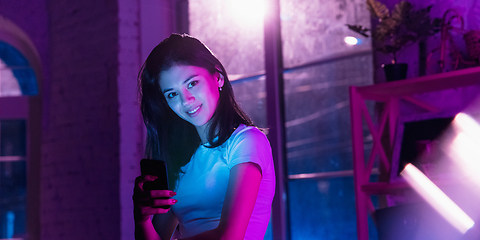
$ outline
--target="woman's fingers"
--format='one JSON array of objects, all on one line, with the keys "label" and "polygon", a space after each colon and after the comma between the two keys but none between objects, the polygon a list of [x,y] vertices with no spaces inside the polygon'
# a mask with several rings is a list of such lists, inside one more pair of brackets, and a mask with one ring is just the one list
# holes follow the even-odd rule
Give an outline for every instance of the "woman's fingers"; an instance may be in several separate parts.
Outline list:
[{"label": "woman's fingers", "polygon": [[144,176],[140,176],[136,178],[135,182],[136,184],[134,189],[134,193],[132,198],[134,202],[134,204],[140,207],[160,207],[164,206],[168,207],[176,203],[176,200],[170,198],[176,195],[176,193],[172,191],[168,190],[158,190],[144,191],[142,187],[143,183],[148,181],[152,181],[157,178],[154,176],[146,175]]},{"label": "woman's fingers", "polygon": [[147,181],[153,181],[158,178],[158,177],[150,175],[142,175],[138,176],[135,180],[135,187],[139,187],[141,188],[143,187],[143,183]]},{"label": "woman's fingers", "polygon": [[145,182],[146,181],[153,181],[158,178],[157,176],[149,175],[144,175]]},{"label": "woman's fingers", "polygon": [[151,207],[168,207],[173,205],[178,201],[175,199],[151,199],[152,203]]},{"label": "woman's fingers", "polygon": [[176,195],[176,193],[172,191],[168,190],[152,190],[151,192],[150,190],[150,195],[148,195],[152,198],[170,198]]},{"label": "woman's fingers", "polygon": [[137,205],[137,208],[143,216],[148,216],[156,214],[163,214],[168,212],[170,208],[170,206],[174,205],[177,201],[176,199],[150,199],[148,202],[150,203],[146,205],[141,204]]},{"label": "woman's fingers", "polygon": [[144,207],[145,208],[140,208],[141,214],[144,216],[149,216],[157,214],[163,214],[167,213],[170,209],[171,208],[160,208]]},{"label": "woman's fingers", "polygon": [[143,189],[143,185],[145,182],[149,182],[153,181],[158,178],[156,176],[148,175],[140,175],[135,179],[134,192],[134,199],[135,201],[135,196],[144,198],[149,197],[149,194]]},{"label": "woman's fingers", "polygon": [[163,214],[168,212],[171,206],[175,204],[178,200],[170,198],[176,195],[176,193],[172,191],[168,190],[158,190],[144,191],[143,186],[145,182],[153,181],[158,177],[149,175],[141,175],[135,179],[134,193],[132,197],[134,204],[135,219],[140,219],[140,220],[149,218],[149,216],[157,214]]},{"label": "woman's fingers", "polygon": [[165,200],[170,199],[171,201],[171,197],[175,196],[176,194],[175,192],[168,190],[159,190],[145,191],[137,190],[139,191],[134,191],[133,199],[135,203],[142,203],[147,202],[152,199],[163,199]]},{"label": "woman's fingers", "polygon": [[162,207],[166,206],[168,207],[175,204],[177,201],[176,199],[168,198],[158,198],[142,197],[138,197],[135,195],[133,196],[134,204],[140,207]]}]

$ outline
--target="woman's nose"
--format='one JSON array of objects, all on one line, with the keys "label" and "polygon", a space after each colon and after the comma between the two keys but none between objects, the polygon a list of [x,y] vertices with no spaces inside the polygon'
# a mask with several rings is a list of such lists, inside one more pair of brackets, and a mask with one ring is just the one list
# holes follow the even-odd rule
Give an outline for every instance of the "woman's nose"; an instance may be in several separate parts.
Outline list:
[{"label": "woman's nose", "polygon": [[195,98],[194,97],[190,92],[186,91],[185,90],[182,94],[182,103],[183,105],[187,105],[191,103],[192,103]]}]

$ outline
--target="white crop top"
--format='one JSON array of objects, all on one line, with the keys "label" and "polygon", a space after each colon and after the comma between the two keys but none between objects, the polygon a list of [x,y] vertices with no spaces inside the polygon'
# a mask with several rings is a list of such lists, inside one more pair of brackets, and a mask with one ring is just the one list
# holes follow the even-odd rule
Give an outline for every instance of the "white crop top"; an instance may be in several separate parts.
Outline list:
[{"label": "white crop top", "polygon": [[180,223],[176,235],[185,238],[216,228],[219,224],[224,200],[227,189],[230,171],[232,167],[240,163],[251,162],[258,164],[262,172],[262,178],[256,202],[247,229],[244,239],[263,239],[270,219],[272,201],[275,190],[275,175],[271,149],[270,145],[265,135],[258,128],[240,125],[223,145],[215,148],[208,148],[204,146],[200,146],[192,157],[191,161],[181,169],[185,173],[180,175],[175,191],[178,194],[174,197],[179,201],[170,208]]}]

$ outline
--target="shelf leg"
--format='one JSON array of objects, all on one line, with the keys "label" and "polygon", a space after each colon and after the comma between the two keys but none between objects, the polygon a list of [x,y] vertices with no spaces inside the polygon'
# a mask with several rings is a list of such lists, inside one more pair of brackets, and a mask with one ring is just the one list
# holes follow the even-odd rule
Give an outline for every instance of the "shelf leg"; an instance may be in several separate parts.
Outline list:
[{"label": "shelf leg", "polygon": [[354,180],[355,200],[356,208],[357,230],[357,240],[368,240],[368,196],[361,190],[361,186],[365,183],[365,173],[364,146],[363,137],[362,118],[361,105],[363,100],[357,92],[355,87],[349,87],[350,95],[350,103],[352,130],[353,165],[354,169]]}]

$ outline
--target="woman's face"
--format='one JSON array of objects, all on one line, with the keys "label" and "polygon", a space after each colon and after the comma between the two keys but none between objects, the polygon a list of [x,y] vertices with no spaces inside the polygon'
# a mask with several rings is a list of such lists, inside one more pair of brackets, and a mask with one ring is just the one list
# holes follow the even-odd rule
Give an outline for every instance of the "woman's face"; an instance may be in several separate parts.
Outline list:
[{"label": "woman's face", "polygon": [[180,117],[197,127],[204,127],[212,117],[218,104],[219,96],[219,87],[223,87],[223,78],[220,73],[211,74],[205,69],[200,67],[176,65],[165,71],[161,72],[160,79],[160,87],[170,108]]}]

